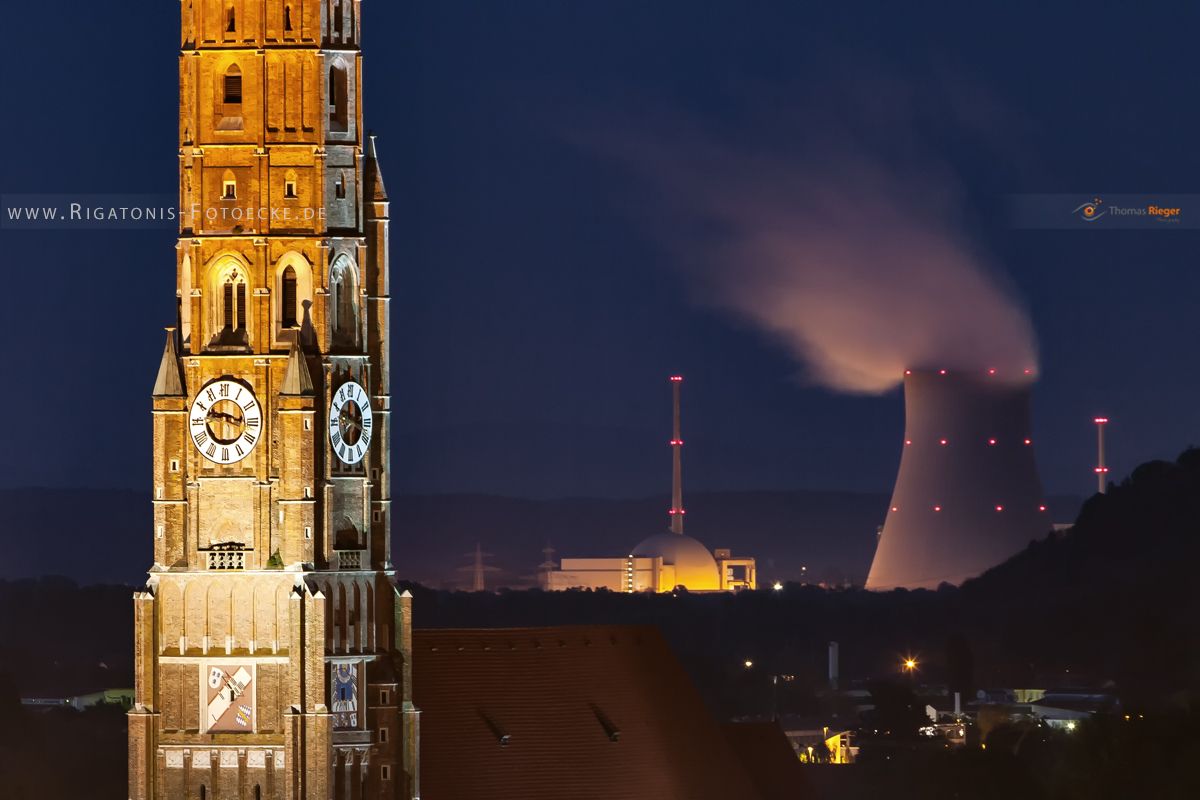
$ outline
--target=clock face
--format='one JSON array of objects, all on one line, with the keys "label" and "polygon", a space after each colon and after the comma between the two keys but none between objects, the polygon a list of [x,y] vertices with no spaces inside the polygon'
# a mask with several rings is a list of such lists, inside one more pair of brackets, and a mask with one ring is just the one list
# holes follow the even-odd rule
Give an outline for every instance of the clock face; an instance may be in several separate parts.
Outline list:
[{"label": "clock face", "polygon": [[241,461],[253,450],[261,435],[261,410],[252,389],[240,382],[229,379],[221,379],[210,383],[199,391],[191,406],[189,423],[192,442],[199,452],[212,462],[226,465]]},{"label": "clock face", "polygon": [[254,665],[210,665],[206,676],[207,684],[204,692],[206,729],[211,732],[254,732],[255,722]]},{"label": "clock face", "polygon": [[334,452],[341,461],[347,464],[357,464],[365,457],[371,440],[373,417],[368,395],[358,383],[351,381],[341,385],[332,398],[329,413],[329,431],[330,441]]}]

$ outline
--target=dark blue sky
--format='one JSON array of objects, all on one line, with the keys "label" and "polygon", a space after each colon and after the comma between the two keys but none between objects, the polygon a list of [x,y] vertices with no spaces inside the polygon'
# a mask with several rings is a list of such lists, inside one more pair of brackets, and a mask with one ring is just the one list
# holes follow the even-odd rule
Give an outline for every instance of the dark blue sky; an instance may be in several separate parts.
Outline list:
[{"label": "dark blue sky", "polygon": [[[643,181],[594,143],[612,136],[662,136],[655,119],[687,120],[690,130],[748,144],[771,139],[786,158],[790,127],[813,121],[796,145],[796,163],[820,162],[820,129],[831,117],[875,133],[862,144],[882,164],[896,156],[895,141],[937,158],[962,186],[961,225],[1006,276],[1032,318],[1042,357],[1035,409],[1042,478],[1051,492],[1085,493],[1092,486],[1093,414],[1110,415],[1112,463],[1117,476],[1147,458],[1175,456],[1200,430],[1200,378],[1193,353],[1200,336],[1198,231],[1016,231],[1004,223],[1004,197],[1010,193],[1199,192],[1196,18],[1139,7],[1000,5],[990,14],[963,3],[936,13],[902,5],[672,0],[515,0],[500,2],[364,2],[365,118],[377,133],[393,210],[395,470],[400,491],[476,490],[538,496],[643,494],[666,489],[669,373],[685,373],[686,478],[691,488],[889,488],[898,459],[903,416],[899,395],[847,396],[809,385],[790,354],[752,327],[694,302],[674,249],[664,247]],[[5,420],[0,485],[149,486],[149,391],[174,301],[173,231],[152,231],[1,232],[8,359],[0,410]],[[23,35],[10,35],[0,56],[4,125],[0,127],[0,192],[172,194],[176,186],[177,4],[139,3],[135,12],[106,3],[21,5]]]}]

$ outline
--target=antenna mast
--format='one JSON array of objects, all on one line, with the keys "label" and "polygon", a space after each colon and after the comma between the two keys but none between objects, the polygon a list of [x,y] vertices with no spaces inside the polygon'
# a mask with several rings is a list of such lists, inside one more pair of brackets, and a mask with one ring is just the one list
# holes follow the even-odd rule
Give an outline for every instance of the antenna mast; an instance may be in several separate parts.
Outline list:
[{"label": "antenna mast", "polygon": [[681,464],[681,454],[683,443],[681,436],[680,411],[680,388],[683,380],[682,376],[671,376],[670,380],[673,391],[673,437],[670,443],[673,453],[672,507],[669,512],[670,518],[670,530],[674,533],[683,535],[683,517],[685,513],[682,503]]},{"label": "antenna mast", "polygon": [[1097,427],[1098,442],[1098,452],[1097,465],[1094,470],[1097,476],[1098,486],[1098,491],[1101,495],[1106,493],[1108,468],[1105,462],[1105,428],[1109,421],[1106,417],[1097,417],[1093,420]]}]

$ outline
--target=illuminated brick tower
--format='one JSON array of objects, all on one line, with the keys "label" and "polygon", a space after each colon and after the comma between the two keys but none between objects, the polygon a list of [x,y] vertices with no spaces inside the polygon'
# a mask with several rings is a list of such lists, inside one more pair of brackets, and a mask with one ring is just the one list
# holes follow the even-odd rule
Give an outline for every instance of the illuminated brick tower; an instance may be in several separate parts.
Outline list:
[{"label": "illuminated brick tower", "polygon": [[396,593],[390,559],[390,397],[388,351],[388,202],[372,139],[363,137],[359,0],[181,0],[179,152],[181,221],[177,250],[178,327],[169,329],[153,392],[153,562],[145,590],[134,595],[136,704],[129,715],[129,798],[248,799],[417,798],[417,716],[410,694],[411,598]]}]

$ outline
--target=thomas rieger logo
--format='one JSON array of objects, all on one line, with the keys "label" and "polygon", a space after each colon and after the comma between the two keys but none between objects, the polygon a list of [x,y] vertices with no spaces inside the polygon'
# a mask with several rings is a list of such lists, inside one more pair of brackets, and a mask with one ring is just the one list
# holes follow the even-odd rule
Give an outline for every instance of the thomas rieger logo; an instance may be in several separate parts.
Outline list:
[{"label": "thomas rieger logo", "polygon": [[1162,206],[1153,204],[1130,206],[1105,205],[1101,198],[1096,197],[1089,201],[1081,204],[1071,213],[1087,223],[1094,223],[1107,215],[1115,217],[1137,217],[1152,218],[1159,222],[1170,223],[1178,223],[1181,217],[1182,208],[1175,206]]}]

